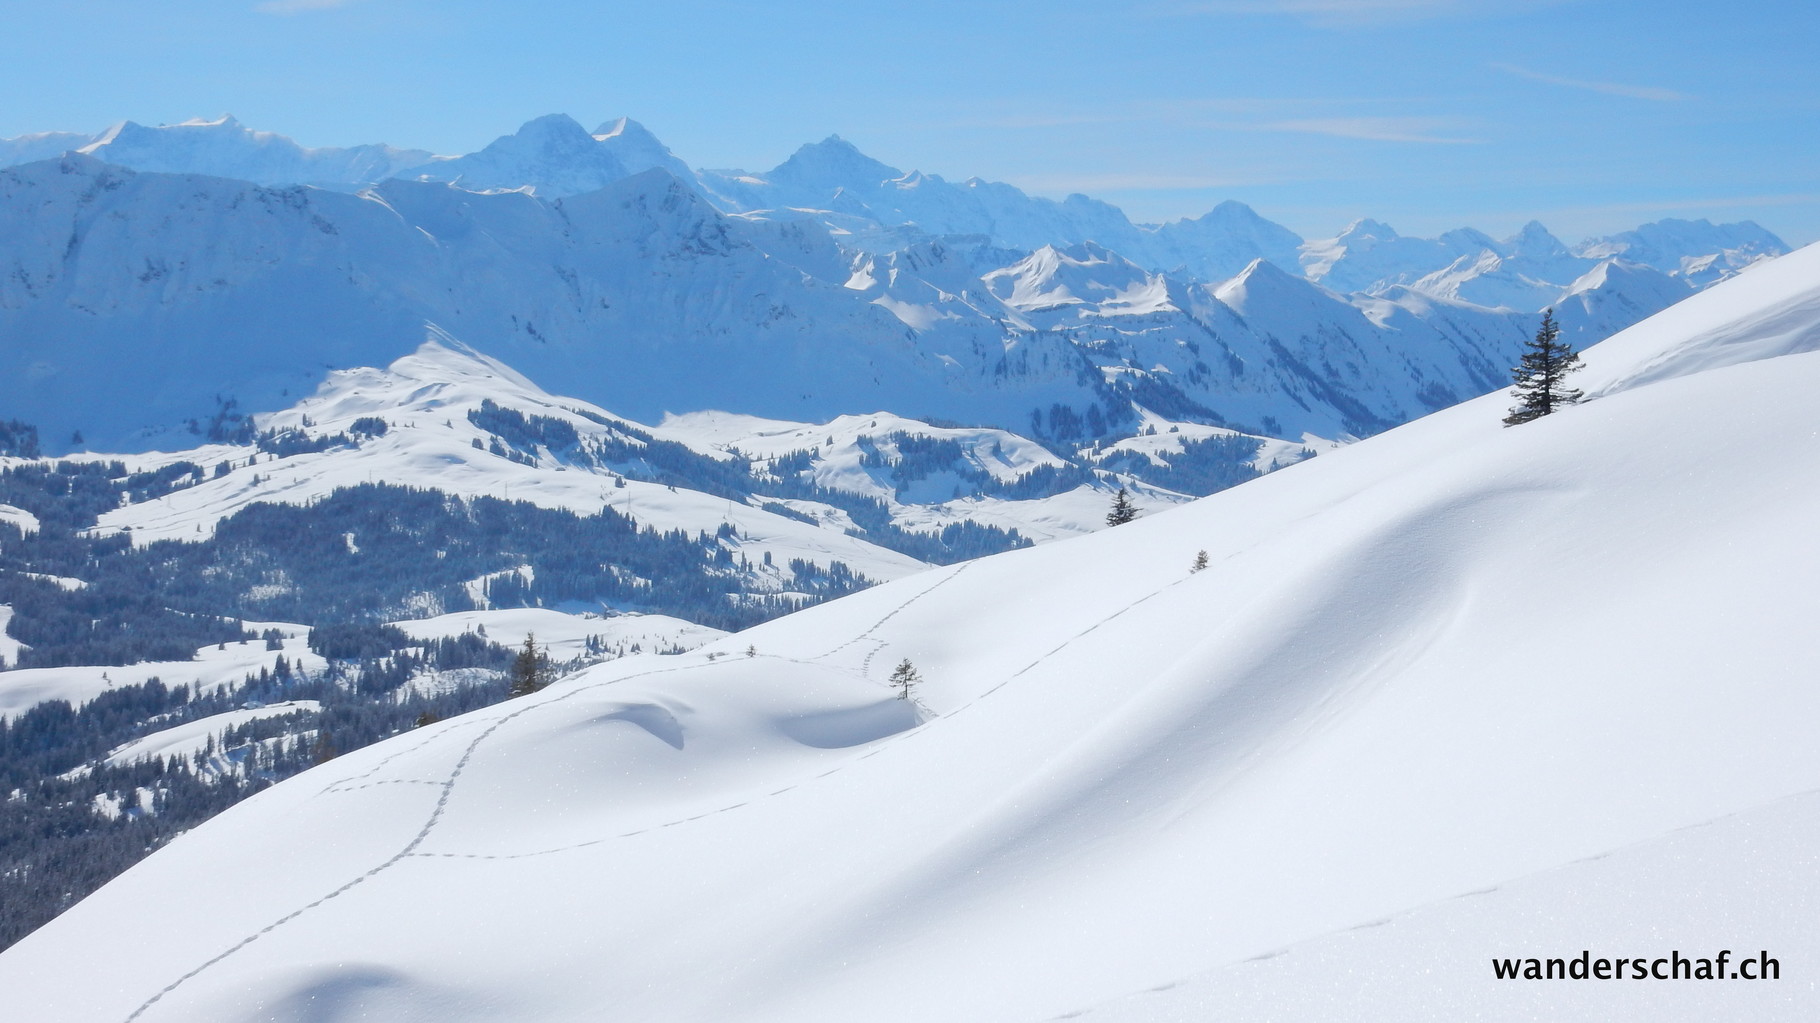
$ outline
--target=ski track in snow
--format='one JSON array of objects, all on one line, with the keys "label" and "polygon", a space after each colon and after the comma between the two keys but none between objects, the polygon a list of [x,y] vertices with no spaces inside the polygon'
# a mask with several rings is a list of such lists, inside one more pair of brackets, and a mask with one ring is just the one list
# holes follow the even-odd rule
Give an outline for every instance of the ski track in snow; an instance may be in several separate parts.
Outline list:
[{"label": "ski track in snow", "polygon": [[[261,928],[163,987],[125,1018],[124,1023],[139,1019],[165,996],[266,935],[408,859],[516,860],[569,852],[693,822],[749,806],[752,799],[659,824],[563,846],[517,853],[492,854],[418,851],[442,819],[454,789],[478,748],[502,726],[523,715],[604,687],[643,678],[703,667],[694,663],[645,671],[606,681],[577,686],[567,692],[511,712],[490,723],[468,746],[445,780],[390,779],[349,786],[349,782],[371,777],[389,762],[420,750],[441,738],[437,735],[383,758],[368,771],[326,786],[322,793],[347,793],[386,784],[437,784],[442,790],[426,822],[400,851],[328,893]],[[1171,581],[1076,633],[1004,679],[942,715],[950,718],[987,698],[1102,627],[1194,577],[1189,576]],[[870,663],[885,644],[872,638],[874,633],[899,614],[974,566],[969,561],[941,580],[902,602],[858,635],[803,663],[821,662],[865,639],[879,643],[862,661],[861,676],[870,680]],[[873,748],[844,763],[760,797],[767,799],[783,795],[803,785],[832,776],[851,764],[878,755],[894,743],[918,734],[914,727],[875,744]]]}]

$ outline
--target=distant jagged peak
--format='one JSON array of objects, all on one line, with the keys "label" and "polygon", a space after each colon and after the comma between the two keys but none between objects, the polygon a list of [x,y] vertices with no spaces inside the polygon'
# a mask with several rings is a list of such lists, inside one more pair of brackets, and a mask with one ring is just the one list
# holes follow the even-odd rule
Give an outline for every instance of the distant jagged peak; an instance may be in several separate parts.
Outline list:
[{"label": "distant jagged peak", "polygon": [[1229,226],[1236,225],[1244,225],[1248,227],[1263,225],[1280,228],[1280,226],[1257,213],[1254,208],[1245,203],[1235,200],[1224,200],[1218,203],[1207,212],[1196,218],[1181,217],[1176,223]]},{"label": "distant jagged peak", "polygon": [[1254,259],[1239,273],[1221,285],[1268,283],[1273,286],[1307,287],[1310,283],[1299,276],[1288,273],[1267,259],[1259,257]]},{"label": "distant jagged peak", "polygon": [[605,141],[610,138],[619,138],[663,145],[642,123],[624,116],[601,123],[592,133],[597,140]]},{"label": "distant jagged peak", "polygon": [[41,132],[8,139],[0,139],[0,167],[9,167],[46,160],[56,159],[65,153],[82,149],[96,139],[96,135],[65,132]]},{"label": "distant jagged peak", "polygon": [[1044,246],[1038,252],[1046,252],[1057,264],[1064,263],[1079,266],[1111,265],[1136,270],[1140,268],[1135,264],[1095,241],[1086,241],[1060,247]]},{"label": "distant jagged peak", "polygon": [[1018,262],[991,273],[986,277],[1007,276],[1038,280],[1048,280],[1065,271],[1086,271],[1093,277],[1111,279],[1149,276],[1151,272],[1096,242],[1088,241],[1065,246],[1043,245]]},{"label": "distant jagged peak", "polygon": [[211,118],[192,118],[172,124],[149,126],[127,119],[112,126],[86,148],[90,152],[128,145],[155,145],[161,142],[190,142],[207,141],[228,142],[243,141],[258,145],[269,145],[305,152],[309,150],[288,137],[277,133],[249,128],[230,113]]},{"label": "distant jagged peak", "polygon": [[1678,289],[1684,289],[1687,283],[1646,265],[1614,257],[1602,260],[1575,280],[1563,291],[1562,299],[1602,289],[1633,289],[1640,286],[1653,290],[1662,288],[1665,282],[1671,283]]},{"label": "distant jagged peak", "polygon": [[1336,241],[1347,242],[1356,242],[1364,240],[1389,240],[1401,237],[1395,229],[1388,224],[1369,218],[1359,218],[1352,222],[1336,236]]},{"label": "distant jagged peak", "polygon": [[559,158],[570,157],[588,158],[605,154],[596,138],[571,116],[563,113],[554,113],[534,118],[524,123],[513,133],[499,137],[479,151],[456,159],[471,160],[477,156],[536,155]]},{"label": "distant jagged peak", "polygon": [[592,134],[594,139],[615,156],[629,173],[635,174],[654,168],[661,168],[682,180],[696,180],[696,174],[685,162],[675,156],[666,144],[640,122],[623,116],[601,124]]},{"label": "distant jagged peak", "polygon": [[582,140],[595,141],[594,135],[586,130],[576,119],[565,113],[551,113],[534,118],[521,125],[514,134],[495,139],[494,146],[510,139],[529,141],[549,141],[565,144],[582,144]]},{"label": "distant jagged peak", "polygon": [[1204,217],[1214,217],[1222,219],[1238,218],[1247,219],[1264,219],[1249,205],[1241,201],[1228,199],[1217,203]]},{"label": "distant jagged peak", "polygon": [[628,170],[613,153],[569,114],[555,113],[528,120],[514,133],[499,137],[480,151],[452,159],[440,158],[400,172],[399,176],[415,180],[449,182],[472,192],[528,190],[544,198],[570,196],[596,190],[628,176]]},{"label": "distant jagged peak", "polygon": [[1566,245],[1537,220],[1531,219],[1515,234],[1504,240],[1502,244],[1504,253],[1513,257],[1527,259],[1554,259],[1570,255]]},{"label": "distant jagged peak", "polygon": [[1488,235],[1474,228],[1464,227],[1451,230],[1441,234],[1437,240],[1448,250],[1465,255],[1487,251],[1495,253],[1499,251],[1498,243]]},{"label": "distant jagged peak", "polygon": [[1717,251],[1746,250],[1753,254],[1780,255],[1788,251],[1787,245],[1777,236],[1750,220],[1716,225],[1704,218],[1690,221],[1676,218],[1665,218],[1616,235],[1590,239],[1576,248],[1578,253],[1589,258],[1604,258],[1620,255],[1664,269],[1674,269],[1662,263],[1682,256]]},{"label": "distant jagged peak", "polygon": [[255,131],[245,127],[232,113],[224,113],[214,118],[199,117],[186,119],[173,125],[160,126],[173,129],[215,130],[227,133],[247,131],[263,135],[274,135],[275,133]]},{"label": "distant jagged peak", "polygon": [[912,189],[920,187],[926,184],[939,184],[944,181],[938,176],[925,174],[919,170],[912,170],[888,182],[891,186],[901,189]]},{"label": "distant jagged peak", "polygon": [[10,138],[0,138],[0,146],[22,145],[53,140],[57,141],[83,139],[85,144],[100,138],[98,134],[86,134],[78,132],[58,131],[50,131],[26,133]]},{"label": "distant jagged peak", "polygon": [[836,133],[819,142],[805,144],[766,176],[771,182],[801,184],[877,185],[904,177],[904,172],[867,156],[851,143]]},{"label": "distant jagged peak", "polygon": [[1213,297],[1243,316],[1262,310],[1273,310],[1299,307],[1323,300],[1344,302],[1326,289],[1303,277],[1287,272],[1270,261],[1261,257],[1252,260],[1240,273],[1212,287]]},{"label": "distant jagged peak", "polygon": [[1085,242],[1063,247],[1044,245],[1014,264],[984,274],[981,279],[1006,306],[1026,315],[1067,308],[1083,308],[1102,316],[1166,311],[1173,308],[1168,280],[1162,275],[1153,273],[1097,243]]}]

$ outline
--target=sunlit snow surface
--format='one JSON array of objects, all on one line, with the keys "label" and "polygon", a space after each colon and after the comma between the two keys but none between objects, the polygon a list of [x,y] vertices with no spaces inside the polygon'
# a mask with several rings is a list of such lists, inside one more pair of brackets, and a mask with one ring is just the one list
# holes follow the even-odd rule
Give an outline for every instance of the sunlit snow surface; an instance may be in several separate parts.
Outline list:
[{"label": "sunlit snow surface", "polygon": [[[1721,284],[1588,354],[1585,386],[1604,398],[1515,430],[1501,427],[1506,395],[1477,400],[1194,504],[1095,535],[915,575],[673,657],[628,658],[595,667],[550,689],[349,754],[245,802],[183,837],[0,957],[0,990],[31,1020],[536,1020],[787,1021],[1346,1019],[1624,1020],[1813,1018],[1820,771],[1817,607],[1820,354],[1805,353],[1820,289],[1820,248],[1810,248]],[[1490,983],[1492,956],[1572,956],[1771,951],[1784,979],[1753,984]],[[885,678],[907,657],[926,679],[913,701],[895,700]]]}]

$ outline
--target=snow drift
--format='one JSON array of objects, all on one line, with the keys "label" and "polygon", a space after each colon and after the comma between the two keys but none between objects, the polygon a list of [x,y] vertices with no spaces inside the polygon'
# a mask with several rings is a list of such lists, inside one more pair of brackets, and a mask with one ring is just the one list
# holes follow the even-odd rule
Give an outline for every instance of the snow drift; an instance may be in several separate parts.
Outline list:
[{"label": "snow drift", "polygon": [[[1500,427],[1507,397],[1490,395],[1188,506],[1100,534],[916,575],[672,657],[631,658],[592,668],[544,691],[347,755],[236,807],[152,857],[0,957],[0,987],[35,1020],[915,1020],[1456,1018],[1537,1019],[1812,1018],[1816,873],[1819,689],[1815,686],[1820,446],[1811,397],[1820,386],[1820,247],[1811,247],[1705,291],[1587,354],[1589,403],[1515,430]],[[1756,984],[1525,984],[1491,979],[1492,956],[1565,955],[1602,944],[1614,955],[1771,950],[1784,979]],[[884,680],[906,658],[925,677],[912,702],[896,700]]]}]

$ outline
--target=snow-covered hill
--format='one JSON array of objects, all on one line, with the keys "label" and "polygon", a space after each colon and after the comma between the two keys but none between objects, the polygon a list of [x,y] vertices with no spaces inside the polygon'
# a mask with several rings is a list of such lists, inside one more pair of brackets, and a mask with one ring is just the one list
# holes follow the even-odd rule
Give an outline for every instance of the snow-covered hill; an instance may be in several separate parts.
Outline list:
[{"label": "snow-covered hill", "polygon": [[[764,625],[682,657],[603,664],[544,691],[351,754],[251,800],[187,835],[0,957],[0,985],[37,1020],[565,1020],[617,1016],[662,1020],[1203,1019],[1222,1009],[1238,1018],[1809,1019],[1820,1002],[1798,966],[1820,954],[1808,914],[1820,892],[1811,868],[1820,694],[1812,684],[1820,465],[1811,401],[1820,379],[1820,246],[1724,281],[1586,354],[1589,403],[1514,430],[1502,427],[1503,395],[1471,401],[1212,498],[1114,530],[915,576]],[[1491,958],[1579,956],[1771,954],[1781,981],[1710,985],[1493,982]],[[906,659],[922,675],[910,701],[896,698],[886,679]]]}]

